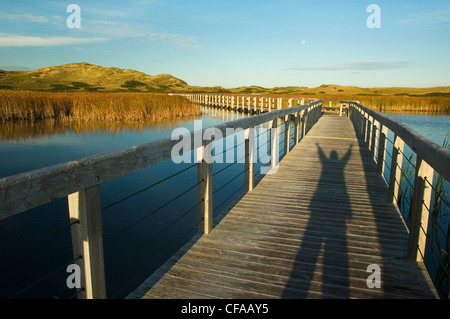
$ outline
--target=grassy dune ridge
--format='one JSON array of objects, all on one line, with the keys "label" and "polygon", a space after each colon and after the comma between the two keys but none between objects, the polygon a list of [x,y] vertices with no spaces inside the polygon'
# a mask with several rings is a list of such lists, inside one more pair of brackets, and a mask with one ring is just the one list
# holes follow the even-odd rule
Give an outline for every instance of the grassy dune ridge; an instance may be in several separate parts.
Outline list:
[{"label": "grassy dune ridge", "polygon": [[0,122],[15,121],[55,120],[64,121],[103,121],[107,122],[118,121],[152,121],[200,115],[200,110],[183,97],[157,93],[124,92],[110,93],[87,93],[83,92],[71,93],[58,93],[23,91],[0,90]]}]

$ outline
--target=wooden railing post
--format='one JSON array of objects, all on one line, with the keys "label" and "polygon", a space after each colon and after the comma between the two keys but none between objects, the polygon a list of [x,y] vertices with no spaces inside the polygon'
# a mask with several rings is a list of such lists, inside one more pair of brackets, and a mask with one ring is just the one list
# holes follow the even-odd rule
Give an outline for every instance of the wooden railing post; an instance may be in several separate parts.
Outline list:
[{"label": "wooden railing post", "polygon": [[252,127],[245,130],[245,188],[247,192],[253,191],[254,186],[254,151],[255,153],[254,144],[254,128]]},{"label": "wooden railing post", "polygon": [[308,130],[308,126],[307,128],[308,122],[308,110],[310,109],[306,108],[308,109],[304,110],[302,118],[302,138],[307,135]]},{"label": "wooden railing post", "polygon": [[376,163],[376,151],[375,153],[376,147],[376,138],[378,129],[376,124],[375,119],[373,119],[371,131],[371,135],[370,150],[371,157]]},{"label": "wooden railing post", "polygon": [[290,151],[290,134],[291,130],[290,119],[290,114],[288,115],[286,115],[284,120],[285,124],[285,141],[284,139],[285,147],[285,154],[288,154]]},{"label": "wooden railing post", "polygon": [[295,130],[295,138],[294,145],[297,145],[299,141],[301,127],[300,112],[296,112],[295,117],[295,126],[294,124]]},{"label": "wooden railing post", "polygon": [[197,147],[197,179],[198,183],[197,190],[197,202],[199,203],[198,210],[198,229],[200,233],[205,234],[209,234],[212,230],[213,197],[212,196],[212,164],[206,162],[204,158],[204,150],[205,146]]},{"label": "wooden railing post", "polygon": [[[268,129],[269,127],[270,145],[270,161],[271,168],[275,168],[278,164],[278,149],[279,151],[278,142],[278,129],[277,131],[278,125],[278,118],[276,118],[269,122]],[[276,131],[272,131],[273,128]]]},{"label": "wooden railing post", "polygon": [[432,190],[431,185],[433,182],[433,175],[434,171],[431,166],[418,156],[417,155],[416,164],[416,171],[414,183],[413,197],[411,203],[410,229],[408,247],[408,256],[411,260],[422,262],[425,251],[429,214],[426,209],[430,207]]},{"label": "wooden railing post", "polygon": [[105,299],[106,295],[104,265],[102,231],[102,227],[99,186],[97,185],[84,190],[68,195],[68,200],[69,214],[71,221],[78,221],[71,226],[73,250],[74,259],[80,268],[81,274],[81,282],[84,283],[84,290],[79,291],[78,298],[83,299]]},{"label": "wooden railing post", "polygon": [[399,187],[402,171],[402,167],[403,159],[402,155],[404,146],[404,142],[400,137],[395,134],[394,139],[392,151],[392,155],[390,168],[390,172],[388,194],[387,201],[391,203],[395,203],[398,197],[400,188]]},{"label": "wooden railing post", "polygon": [[377,165],[377,173],[383,177],[385,164],[384,162],[385,158],[386,142],[387,127],[379,125],[381,126],[380,132],[380,136],[378,148]]}]

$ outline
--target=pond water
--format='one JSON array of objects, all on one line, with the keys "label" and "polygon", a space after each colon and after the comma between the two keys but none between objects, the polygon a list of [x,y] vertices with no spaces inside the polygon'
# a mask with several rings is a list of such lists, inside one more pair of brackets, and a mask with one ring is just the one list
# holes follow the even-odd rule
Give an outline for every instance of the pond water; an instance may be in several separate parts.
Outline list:
[{"label": "pond water", "polygon": [[[197,202],[196,190],[197,174],[194,164],[176,164],[168,160],[100,185],[104,244],[105,272],[108,298],[124,298],[172,255],[197,232]],[[242,116],[233,112],[204,109],[203,115],[195,119],[155,124],[135,123],[113,127],[99,123],[90,125],[58,124],[51,122],[22,125],[16,124],[0,125],[0,178],[47,166],[145,143],[170,136],[174,128],[183,127],[193,131],[195,120],[201,119],[204,128],[226,121],[230,121]],[[66,287],[66,266],[73,262],[67,200],[64,198],[0,221],[0,298],[73,298],[73,291]],[[213,164],[214,213],[221,212],[243,189],[243,164]],[[436,143],[442,144],[446,133],[450,128],[450,116],[404,115],[390,114],[393,118],[403,122]],[[121,201],[134,193],[132,198]],[[261,164],[256,164],[256,173]]]},{"label": "pond water", "polygon": [[[100,188],[103,226],[105,269],[108,298],[123,298],[130,292],[197,232],[197,197],[196,193],[197,175],[195,164],[176,164],[170,159],[102,184]],[[230,121],[246,116],[230,111],[220,111],[212,109],[203,109],[203,116],[193,119],[163,123],[130,123],[115,127],[99,123],[93,123],[81,126],[73,124],[58,124],[51,122],[28,124],[11,124],[0,126],[0,178],[101,153],[109,152],[171,136],[174,129],[182,127],[194,131],[194,120],[201,120],[203,129],[225,121]],[[66,265],[73,262],[67,200],[64,198],[0,221],[0,298],[67,298],[73,296],[73,291],[66,288]],[[244,189],[244,164],[240,162],[235,164],[223,163],[213,165],[214,214],[226,208],[233,198]],[[237,150],[239,139],[232,137],[236,150],[234,157],[237,162],[241,153]],[[230,137],[224,140],[223,150],[229,145]],[[45,280],[39,281],[43,276],[49,276]],[[257,162],[255,172],[261,166]],[[134,194],[132,198],[121,201]]]}]

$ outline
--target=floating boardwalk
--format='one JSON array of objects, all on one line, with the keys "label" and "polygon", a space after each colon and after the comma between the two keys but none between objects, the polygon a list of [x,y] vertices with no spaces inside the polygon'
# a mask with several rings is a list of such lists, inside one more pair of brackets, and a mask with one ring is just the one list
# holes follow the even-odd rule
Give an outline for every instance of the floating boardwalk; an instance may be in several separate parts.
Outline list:
[{"label": "floating boardwalk", "polygon": [[[298,145],[291,150],[280,163],[278,172],[264,177],[253,191],[246,193],[242,198],[215,226],[209,235],[198,235],[141,285],[129,298],[434,298],[438,297],[423,263],[417,263],[407,258],[408,232],[396,207],[386,201],[388,187],[378,172],[373,157],[363,140],[357,138],[353,124],[347,117],[323,116]],[[373,284],[380,273],[380,287],[368,288],[368,281]]]}]

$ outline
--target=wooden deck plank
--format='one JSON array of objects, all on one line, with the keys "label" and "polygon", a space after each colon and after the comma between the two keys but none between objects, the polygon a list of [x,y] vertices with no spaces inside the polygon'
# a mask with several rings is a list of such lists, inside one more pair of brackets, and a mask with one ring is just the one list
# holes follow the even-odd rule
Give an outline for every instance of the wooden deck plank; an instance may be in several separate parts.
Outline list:
[{"label": "wooden deck plank", "polygon": [[[198,236],[175,255],[136,290],[129,298],[371,298],[437,298],[436,293],[422,264],[413,263],[406,258],[408,232],[395,206],[386,202],[387,187],[382,178],[376,174],[376,167],[367,148],[356,137],[350,121],[346,118],[334,116],[323,116],[308,134],[281,162],[277,173],[265,176],[253,191],[245,195],[217,225],[209,235]],[[381,270],[381,288],[368,288],[366,281],[369,274],[366,268],[371,264],[378,264]]]}]

